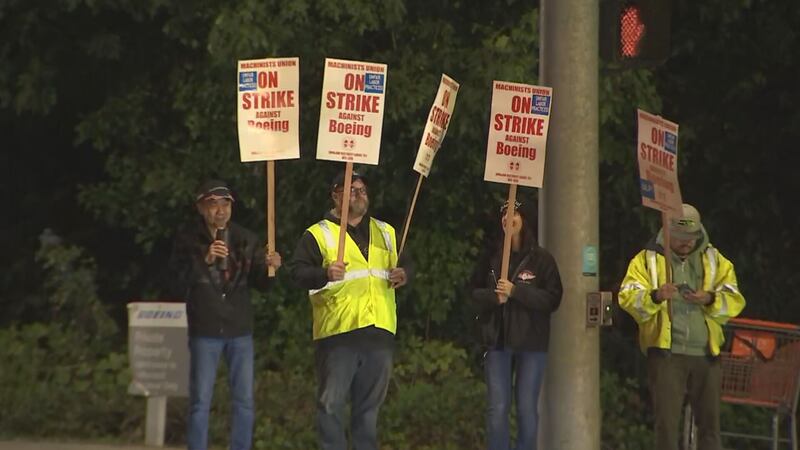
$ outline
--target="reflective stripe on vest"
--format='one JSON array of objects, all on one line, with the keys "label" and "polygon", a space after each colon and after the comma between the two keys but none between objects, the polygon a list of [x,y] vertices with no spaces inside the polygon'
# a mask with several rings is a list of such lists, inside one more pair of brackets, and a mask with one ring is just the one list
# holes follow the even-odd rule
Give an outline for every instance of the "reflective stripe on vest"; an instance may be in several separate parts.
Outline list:
[{"label": "reflective stripe on vest", "polygon": [[[389,270],[371,269],[369,270],[361,270],[350,272],[346,272],[343,280],[331,281],[321,288],[309,290],[307,294],[313,295],[343,282],[366,277],[370,275],[387,280],[389,279]],[[333,248],[338,245],[334,242],[333,234],[326,219],[317,223],[322,231],[324,237],[328,248]],[[391,254],[393,246],[391,242],[391,238],[387,224],[380,220],[372,218],[380,229],[383,237],[386,248]]]},{"label": "reflective stripe on vest", "polygon": [[377,224],[383,236],[385,244],[387,250],[391,253],[393,252],[393,247],[391,241],[391,239],[388,228],[386,223],[377,219],[373,219]]},{"label": "reflective stripe on vest", "polygon": [[323,220],[318,223],[323,233],[326,243],[329,248],[333,248],[335,246],[335,242],[333,238],[332,232],[326,220]]},{"label": "reflective stripe on vest", "polygon": [[713,289],[714,294],[720,298],[721,304],[719,310],[716,310],[710,314],[713,317],[720,317],[727,316],[729,312],[728,301],[723,291],[724,289],[724,285],[719,287],[718,289],[714,289],[713,284],[716,278],[718,270],[718,260],[716,248],[710,247],[705,252],[709,275],[707,278],[709,285],[706,289],[710,291]]},{"label": "reflective stripe on vest", "polygon": [[[389,272],[397,263],[396,246],[394,242],[394,230],[389,224],[370,218],[369,229],[369,250],[365,256],[350,236],[346,236],[343,259],[347,266],[343,280],[330,281],[320,288],[308,291],[312,306],[313,324],[313,336],[315,340],[369,326],[373,326],[395,333],[397,324],[395,294],[389,283]],[[321,266],[325,267],[336,261],[338,256],[338,242],[336,238],[341,230],[335,222],[324,220],[311,226],[308,230],[314,237],[323,259]]]},{"label": "reflective stripe on vest", "polygon": [[321,288],[308,291],[310,296],[335,286],[344,282],[367,277],[371,275],[372,276],[386,280],[389,280],[389,270],[373,269],[364,269],[350,272],[346,272],[343,280],[331,281]]},{"label": "reflective stripe on vest", "polygon": [[[704,251],[705,257],[703,264],[705,272],[703,275],[703,290],[714,291],[715,295],[719,296],[721,300],[721,306],[719,310],[709,314],[713,317],[720,317],[727,316],[729,311],[728,300],[725,295],[724,291],[727,285],[724,285],[714,290],[713,284],[716,278],[718,270],[718,260],[717,251],[714,247],[709,247]],[[657,259],[657,252],[652,250],[646,250],[647,265],[651,280],[651,285],[658,289],[658,275],[656,263]],[[636,308],[638,313],[643,314],[643,309],[641,309],[641,297],[637,297]]]},{"label": "reflective stripe on vest", "polygon": [[[652,250],[646,250],[646,256],[647,266],[650,277],[651,286],[658,288],[657,256],[656,252]],[[637,288],[642,290],[638,293],[633,307],[642,319],[645,319],[650,316],[644,307],[644,301],[645,295],[650,295],[650,292],[646,291],[641,284],[637,283],[636,289]]]},{"label": "reflective stripe on vest", "polygon": [[[709,275],[706,279],[710,280],[710,283],[713,283],[716,278],[718,267],[718,263],[717,254],[715,248],[709,247],[705,252],[707,259],[709,267]],[[711,289],[713,287],[709,285],[707,289]]]},{"label": "reflective stripe on vest", "polygon": [[657,289],[659,285],[658,281],[657,262],[657,253],[651,249],[646,252],[647,264],[651,281],[651,286]]}]

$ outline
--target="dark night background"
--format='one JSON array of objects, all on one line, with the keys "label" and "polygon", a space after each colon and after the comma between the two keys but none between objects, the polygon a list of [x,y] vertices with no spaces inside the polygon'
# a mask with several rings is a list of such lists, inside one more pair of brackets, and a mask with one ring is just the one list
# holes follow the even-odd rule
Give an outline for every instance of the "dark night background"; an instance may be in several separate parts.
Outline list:
[{"label": "dark night background", "polygon": [[[141,438],[141,403],[125,394],[125,305],[129,300],[159,300],[171,234],[193,214],[191,192],[202,179],[215,175],[231,182],[239,196],[233,219],[264,234],[264,164],[241,164],[238,156],[234,81],[236,60],[272,56],[301,57],[301,160],[278,162],[278,248],[287,260],[302,231],[325,211],[328,182],[339,165],[314,161],[323,58],[328,57],[386,62],[389,69],[380,165],[361,168],[373,182],[372,211],[400,228],[416,178],[411,169],[425,117],[443,71],[462,84],[445,143],[418,203],[408,244],[422,273],[401,299],[401,331],[406,356],[397,363],[396,384],[381,420],[387,443],[402,448],[471,448],[482,439],[480,374],[471,357],[474,351],[465,284],[493,213],[506,192],[503,186],[481,180],[492,79],[538,83],[538,13],[535,2],[311,0],[218,2],[62,0],[49,3],[0,0],[0,120],[5,220],[0,225],[0,250],[4,260],[0,274],[0,404],[21,404],[20,410],[0,416],[0,435]],[[747,306],[742,316],[792,323],[800,323],[800,307],[794,297],[800,290],[797,196],[800,191],[795,155],[800,149],[800,9],[793,0],[673,0],[670,57],[658,67],[625,68],[602,62],[600,75],[600,288],[616,291],[629,260],[658,228],[660,214],[640,206],[635,147],[635,108],[648,110],[680,124],[679,171],[683,199],[699,208],[713,244],[734,262]],[[303,448],[310,438],[304,422],[310,398],[310,318],[306,297],[279,274],[277,290],[257,300],[263,403],[292,404],[294,412],[282,418],[268,416],[255,432],[263,448]],[[619,312],[615,328],[603,331],[604,448],[647,448],[650,418],[633,321]],[[182,441],[182,412],[179,401],[170,414],[170,441]],[[410,406],[424,398],[442,400],[423,417],[409,417]],[[535,202],[536,190],[521,188],[522,199]],[[39,411],[33,405],[46,400],[53,410]],[[271,382],[283,385],[282,393],[266,389]],[[414,419],[438,426],[415,426]]]}]

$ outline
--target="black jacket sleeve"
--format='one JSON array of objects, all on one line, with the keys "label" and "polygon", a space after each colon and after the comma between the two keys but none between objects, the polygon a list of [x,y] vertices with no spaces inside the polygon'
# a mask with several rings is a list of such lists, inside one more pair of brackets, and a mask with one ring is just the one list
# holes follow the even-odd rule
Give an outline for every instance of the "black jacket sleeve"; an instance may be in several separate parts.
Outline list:
[{"label": "black jacket sleeve", "polygon": [[250,239],[254,240],[248,244],[251,248],[249,257],[252,259],[252,266],[249,274],[249,284],[265,292],[273,286],[275,277],[270,278],[267,273],[267,267],[265,259],[265,249],[257,239],[253,235]]},{"label": "black jacket sleeve", "polygon": [[531,310],[551,313],[559,307],[562,296],[563,290],[559,272],[554,259],[550,254],[540,248],[536,253],[536,257],[535,272],[539,281],[534,285],[527,285],[516,283],[508,300],[517,302],[526,308]]},{"label": "black jacket sleeve", "polygon": [[495,308],[502,307],[498,302],[497,294],[494,291],[496,283],[489,273],[492,269],[491,264],[491,254],[489,250],[484,250],[479,257],[472,275],[470,284],[471,298],[473,304],[479,314],[485,313]]},{"label": "black jacket sleeve", "polygon": [[163,282],[164,289],[169,300],[174,301],[186,301],[191,287],[193,266],[196,262],[194,253],[199,250],[196,245],[192,245],[186,237],[184,233],[179,232],[174,238],[171,252]]},{"label": "black jacket sleeve", "polygon": [[328,281],[326,268],[322,267],[323,258],[318,245],[314,237],[310,232],[306,231],[302,236],[296,247],[291,259],[287,265],[288,272],[293,282],[298,286],[304,289],[321,289]]},{"label": "black jacket sleeve", "polygon": [[503,306],[498,303],[498,294],[491,288],[472,289],[472,300],[479,314],[482,314],[491,310]]}]

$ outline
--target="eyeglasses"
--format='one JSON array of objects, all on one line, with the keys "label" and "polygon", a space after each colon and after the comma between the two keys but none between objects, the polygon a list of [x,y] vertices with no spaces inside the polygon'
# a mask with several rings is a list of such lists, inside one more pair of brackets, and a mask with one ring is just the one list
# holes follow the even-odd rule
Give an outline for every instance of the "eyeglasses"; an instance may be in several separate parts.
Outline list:
[{"label": "eyeglasses", "polygon": [[[367,194],[367,188],[365,187],[351,187],[350,192],[352,197],[353,196],[357,195],[366,196]],[[343,188],[335,191],[337,194],[341,194],[343,192]]]}]

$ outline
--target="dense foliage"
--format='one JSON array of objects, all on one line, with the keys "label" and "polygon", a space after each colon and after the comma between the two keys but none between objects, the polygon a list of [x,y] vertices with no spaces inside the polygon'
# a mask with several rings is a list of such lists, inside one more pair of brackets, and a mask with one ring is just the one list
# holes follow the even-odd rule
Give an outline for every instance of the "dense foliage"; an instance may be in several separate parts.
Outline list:
[{"label": "dense foliage", "polygon": [[[158,299],[171,233],[192,215],[191,192],[201,179],[214,176],[229,180],[238,192],[235,220],[264,233],[264,165],[239,163],[235,119],[235,60],[271,56],[301,57],[301,160],[278,162],[278,249],[288,259],[303,229],[325,212],[327,182],[341,165],[314,161],[323,58],[328,57],[377,61],[389,64],[381,165],[360,168],[371,180],[371,209],[376,215],[400,227],[415,180],[411,167],[425,118],[442,71],[461,82],[455,114],[430,178],[424,183],[408,244],[420,270],[416,282],[400,297],[401,345],[394,384],[381,419],[386,448],[470,448],[482,441],[482,387],[464,285],[492,215],[505,193],[503,186],[482,182],[491,79],[538,82],[538,11],[532,1],[477,2],[433,0],[292,0],[187,3],[171,0],[60,0],[47,3],[1,0],[0,5],[0,113],[4,150],[0,155],[11,208],[0,228],[0,243],[6,262],[0,276],[0,361],[0,403],[23,405],[0,417],[0,433],[135,437],[142,429],[140,400],[125,395],[124,303],[137,299]],[[601,288],[614,290],[630,257],[657,228],[659,215],[640,206],[633,148],[635,107],[657,112],[681,124],[681,179],[684,198],[698,206],[714,243],[735,262],[748,304],[747,316],[800,322],[800,310],[790,302],[800,280],[791,259],[798,251],[798,217],[792,197],[800,188],[789,160],[800,134],[798,71],[800,12],[791,1],[744,0],[674,1],[673,55],[665,65],[653,70],[603,67],[599,77],[601,148]],[[306,297],[280,273],[276,290],[258,299],[259,403],[262,407],[256,435],[258,448],[309,448],[312,437],[308,421],[313,380],[310,367],[309,314]],[[647,399],[632,321],[620,314],[617,327],[603,335],[603,439],[605,448],[648,448],[649,423]],[[178,401],[170,414],[172,441],[182,440],[182,409]],[[218,402],[214,432],[218,440],[224,435],[224,403]],[[525,188],[520,195],[532,202],[536,192]]]}]

